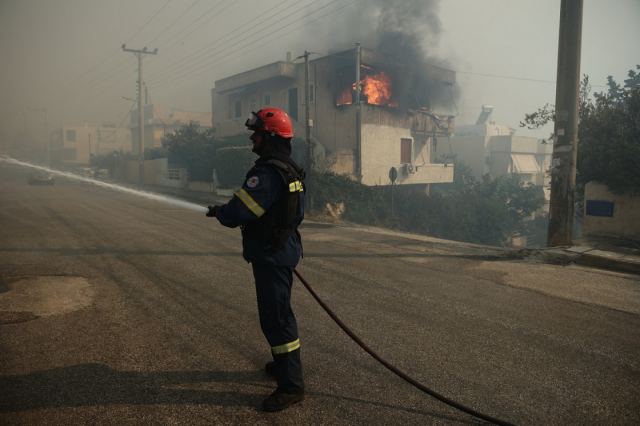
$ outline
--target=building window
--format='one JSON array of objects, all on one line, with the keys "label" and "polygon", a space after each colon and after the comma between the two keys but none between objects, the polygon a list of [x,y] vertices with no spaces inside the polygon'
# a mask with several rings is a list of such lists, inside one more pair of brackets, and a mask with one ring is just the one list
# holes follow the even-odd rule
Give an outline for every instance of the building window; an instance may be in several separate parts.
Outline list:
[{"label": "building window", "polygon": [[242,109],[241,100],[239,99],[234,102],[234,117],[236,117],[237,118],[242,116]]},{"label": "building window", "polygon": [[265,96],[264,94],[264,100],[263,104],[266,105],[270,105],[271,103],[271,98],[270,94],[266,94]]},{"label": "building window", "polygon": [[75,142],[76,140],[76,130],[74,129],[67,129],[66,132],[65,140],[69,142]]},{"label": "building window", "polygon": [[410,138],[402,138],[401,141],[401,157],[400,162],[403,164],[411,164],[412,162],[412,144],[413,140]]}]

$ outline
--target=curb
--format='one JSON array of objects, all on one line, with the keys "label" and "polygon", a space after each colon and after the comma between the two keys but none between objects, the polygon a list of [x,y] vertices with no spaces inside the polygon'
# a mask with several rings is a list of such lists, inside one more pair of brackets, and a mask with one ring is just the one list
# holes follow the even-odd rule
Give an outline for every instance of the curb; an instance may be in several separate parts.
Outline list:
[{"label": "curb", "polygon": [[618,258],[619,255],[613,256],[598,254],[585,253],[581,255],[576,263],[588,266],[612,270],[620,272],[630,273],[640,275],[640,261],[632,259]]},{"label": "curb", "polygon": [[640,275],[640,259],[631,258],[621,254],[593,249],[567,248],[568,249],[557,248],[552,249],[543,249],[539,251],[542,260],[548,263],[564,265],[575,264],[609,270],[613,271]]}]

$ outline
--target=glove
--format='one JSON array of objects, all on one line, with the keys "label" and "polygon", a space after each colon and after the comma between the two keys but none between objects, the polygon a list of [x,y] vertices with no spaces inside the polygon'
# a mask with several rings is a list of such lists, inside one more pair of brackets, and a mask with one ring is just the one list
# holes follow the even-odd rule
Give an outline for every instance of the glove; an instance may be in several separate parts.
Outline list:
[{"label": "glove", "polygon": [[211,205],[206,208],[208,208],[208,212],[206,214],[207,217],[216,217],[217,209],[218,211],[219,206],[215,205],[211,206]]}]

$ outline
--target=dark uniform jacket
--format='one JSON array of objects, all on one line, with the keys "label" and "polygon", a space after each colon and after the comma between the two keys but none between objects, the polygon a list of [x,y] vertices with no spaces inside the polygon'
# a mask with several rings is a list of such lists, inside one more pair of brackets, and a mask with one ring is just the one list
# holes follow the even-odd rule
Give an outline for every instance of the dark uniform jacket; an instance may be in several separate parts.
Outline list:
[{"label": "dark uniform jacket", "polygon": [[[269,264],[281,266],[296,266],[302,254],[302,248],[301,239],[297,229],[304,217],[304,189],[300,180],[293,183],[287,181],[277,167],[261,158],[257,160],[255,165],[247,174],[242,188],[235,193],[233,198],[226,204],[218,208],[216,216],[221,224],[228,227],[234,227],[241,226],[243,241],[243,256],[247,262],[262,264]],[[271,238],[273,223],[271,216],[284,214],[281,211],[285,198],[291,193],[296,193],[299,197],[292,224],[295,231],[286,236],[281,244],[275,244]]]}]

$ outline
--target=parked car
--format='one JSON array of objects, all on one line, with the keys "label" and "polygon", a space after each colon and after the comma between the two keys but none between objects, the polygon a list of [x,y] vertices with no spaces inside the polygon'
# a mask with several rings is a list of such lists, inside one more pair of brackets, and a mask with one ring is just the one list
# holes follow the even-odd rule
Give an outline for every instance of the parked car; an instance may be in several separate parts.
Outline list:
[{"label": "parked car", "polygon": [[32,185],[52,185],[56,182],[52,174],[40,171],[32,173],[29,177],[28,183]]}]

